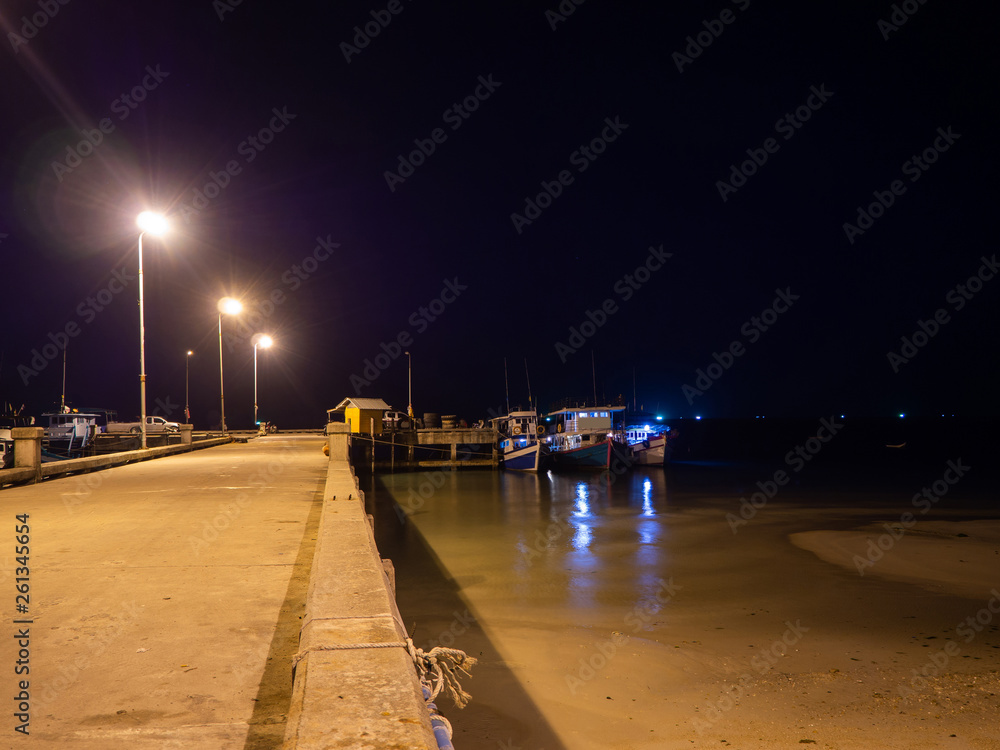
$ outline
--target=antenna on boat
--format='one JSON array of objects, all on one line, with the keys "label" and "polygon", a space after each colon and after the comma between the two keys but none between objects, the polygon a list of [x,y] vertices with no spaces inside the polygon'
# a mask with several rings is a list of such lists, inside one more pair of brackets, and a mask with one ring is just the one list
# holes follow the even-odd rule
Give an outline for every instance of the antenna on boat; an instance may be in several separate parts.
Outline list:
[{"label": "antenna on boat", "polygon": [[507,413],[510,414],[509,397],[509,389],[507,367],[507,361],[505,356],[504,360],[505,380],[505,388],[507,409]]},{"label": "antenna on boat", "polygon": [[597,407],[597,402],[596,379],[596,370],[593,349],[592,351],[592,373],[593,381],[594,403],[594,407]]},{"label": "antenna on boat", "polygon": [[529,401],[529,409],[533,409],[532,402],[532,398],[530,386],[530,377],[528,371],[527,361],[525,357],[524,363],[525,361],[525,366],[527,385],[528,389]]}]

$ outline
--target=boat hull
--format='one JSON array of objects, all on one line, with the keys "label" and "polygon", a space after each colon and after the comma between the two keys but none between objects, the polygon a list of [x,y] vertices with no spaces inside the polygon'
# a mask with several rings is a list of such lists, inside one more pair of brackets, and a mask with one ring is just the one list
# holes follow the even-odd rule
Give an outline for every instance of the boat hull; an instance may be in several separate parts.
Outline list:
[{"label": "boat hull", "polygon": [[538,442],[531,445],[511,451],[503,456],[503,468],[506,470],[529,471],[539,471],[541,451]]},{"label": "boat hull", "polygon": [[647,440],[648,447],[642,442],[632,445],[633,457],[633,461],[638,465],[661,466],[666,462],[667,450],[666,451],[667,443],[665,436]]},{"label": "boat hull", "polygon": [[628,455],[628,448],[620,445],[611,440],[605,440],[596,444],[583,446],[574,449],[553,451],[549,454],[548,460],[552,468],[559,469],[565,468],[570,469],[609,469],[616,460],[623,462],[626,466],[633,464],[633,459]]}]

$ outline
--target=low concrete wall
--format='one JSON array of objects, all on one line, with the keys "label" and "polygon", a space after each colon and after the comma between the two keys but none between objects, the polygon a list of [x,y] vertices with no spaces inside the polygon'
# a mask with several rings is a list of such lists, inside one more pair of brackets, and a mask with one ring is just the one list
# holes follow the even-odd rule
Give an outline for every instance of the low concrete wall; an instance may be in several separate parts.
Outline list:
[{"label": "low concrete wall", "polygon": [[[140,461],[206,448],[231,442],[229,437],[198,441],[192,443],[112,453],[97,456],[41,463],[36,467],[17,467],[0,471],[0,486],[62,476],[69,474],[98,470]],[[15,446],[15,461],[18,461],[18,450]],[[22,428],[26,429],[37,429],[41,432],[41,428]]]},{"label": "low concrete wall", "polygon": [[331,423],[328,427],[330,451],[327,481],[303,624],[300,633],[299,660],[295,669],[292,701],[284,742],[284,750],[317,750],[329,748],[411,748],[415,750],[435,750],[437,746],[411,657],[403,644],[406,636],[383,564],[378,552],[357,481],[348,460],[348,425]]}]

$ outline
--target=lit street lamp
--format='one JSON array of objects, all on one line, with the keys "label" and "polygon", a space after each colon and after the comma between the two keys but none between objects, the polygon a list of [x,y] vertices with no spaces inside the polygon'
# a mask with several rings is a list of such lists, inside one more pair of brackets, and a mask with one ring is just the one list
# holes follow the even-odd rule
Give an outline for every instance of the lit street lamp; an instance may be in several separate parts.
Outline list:
[{"label": "lit street lamp", "polygon": [[189,370],[190,358],[193,354],[193,351],[189,350],[186,353],[186,375],[185,398],[185,423],[190,423],[189,396]]},{"label": "lit street lamp", "polygon": [[138,271],[140,350],[140,417],[141,449],[147,449],[146,402],[146,386],[144,340],[144,308],[143,285],[142,242],[144,234],[149,233],[157,236],[163,234],[168,228],[167,220],[161,215],[153,212],[145,211],[138,215],[137,224],[141,230],[138,241]]},{"label": "lit street lamp", "polygon": [[257,388],[257,350],[258,346],[265,348],[269,348],[274,344],[273,340],[269,335],[263,334],[255,334],[252,339],[253,343],[254,359],[254,425],[259,426],[258,417]]},{"label": "lit street lamp", "polygon": [[240,301],[230,297],[226,297],[219,300],[217,307],[219,312],[219,342],[220,364],[220,422],[223,437],[227,434],[224,411],[224,393],[223,360],[222,319],[223,314],[230,315],[237,315],[242,311],[243,307]]}]

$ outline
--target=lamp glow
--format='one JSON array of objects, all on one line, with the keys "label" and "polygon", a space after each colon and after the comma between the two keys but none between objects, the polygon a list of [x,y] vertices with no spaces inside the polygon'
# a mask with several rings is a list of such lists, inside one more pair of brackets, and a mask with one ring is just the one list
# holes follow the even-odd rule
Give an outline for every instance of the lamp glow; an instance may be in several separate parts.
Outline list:
[{"label": "lamp glow", "polygon": [[230,315],[237,315],[241,313],[243,309],[242,303],[237,299],[229,297],[224,297],[218,301],[218,309],[221,314]]},{"label": "lamp glow", "polygon": [[137,224],[143,232],[158,236],[164,234],[169,228],[169,224],[166,218],[161,214],[149,211],[144,211],[137,216]]}]

